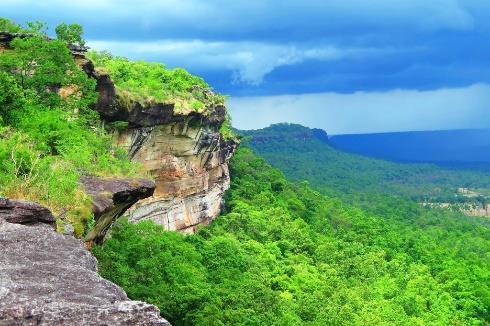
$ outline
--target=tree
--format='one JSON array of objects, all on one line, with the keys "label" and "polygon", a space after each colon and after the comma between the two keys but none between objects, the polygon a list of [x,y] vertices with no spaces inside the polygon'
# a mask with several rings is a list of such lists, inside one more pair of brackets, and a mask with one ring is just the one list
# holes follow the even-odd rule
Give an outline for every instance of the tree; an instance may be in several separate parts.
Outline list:
[{"label": "tree", "polygon": [[[88,77],[85,73],[78,68],[69,50],[63,42],[59,40],[50,40],[41,36],[33,36],[31,37],[14,39],[11,43],[12,50],[4,53],[0,54],[0,71],[4,71],[10,74],[15,78],[18,85],[23,89],[25,96],[34,95],[44,104],[51,106],[55,106],[60,104],[60,97],[56,92],[60,87],[67,86],[75,87],[76,89],[69,97],[77,101],[76,105],[82,109],[95,100],[94,94],[95,82]],[[70,103],[68,100],[64,103]]]},{"label": "tree", "polygon": [[4,72],[0,71],[0,124],[4,123],[9,122],[13,110],[17,109],[22,106],[24,100],[23,95],[21,90],[16,83],[14,78],[8,74]]},{"label": "tree", "polygon": [[17,24],[11,20],[10,20],[6,18],[0,18],[0,31],[5,31],[14,33],[19,32],[21,32],[22,28]]},{"label": "tree", "polygon": [[74,44],[82,46],[85,44],[85,40],[82,37],[83,33],[83,29],[81,25],[77,24],[69,24],[63,23],[54,28],[58,39],[66,43],[70,44]]},{"label": "tree", "polygon": [[25,32],[30,33],[35,35],[40,36],[46,37],[47,26],[45,22],[39,21],[35,21],[31,22],[27,22],[27,29],[25,29]]}]

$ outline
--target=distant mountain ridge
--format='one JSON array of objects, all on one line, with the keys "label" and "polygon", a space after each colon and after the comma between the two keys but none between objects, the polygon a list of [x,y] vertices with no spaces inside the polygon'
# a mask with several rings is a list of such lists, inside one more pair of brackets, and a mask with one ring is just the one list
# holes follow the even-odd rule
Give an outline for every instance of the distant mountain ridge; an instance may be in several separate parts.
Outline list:
[{"label": "distant mountain ridge", "polygon": [[332,142],[337,136],[328,138],[327,133],[322,130],[306,128],[300,125],[283,123],[272,125],[266,128],[258,130],[239,131],[245,138],[245,142],[270,163],[284,172],[287,177],[295,181],[307,180],[316,189],[328,194],[332,190],[337,194],[370,193],[400,195],[421,201],[451,202],[457,200],[464,200],[458,195],[457,188],[477,189],[480,194],[490,195],[490,174],[480,170],[458,170],[442,168],[432,164],[392,162],[385,160],[347,152],[333,147]]},{"label": "distant mountain ridge", "polygon": [[463,130],[425,131],[364,134],[338,135],[329,137],[330,144],[337,149],[349,152],[382,159],[400,162],[429,162],[443,165],[466,166],[473,164],[490,164],[490,129],[469,129]]}]

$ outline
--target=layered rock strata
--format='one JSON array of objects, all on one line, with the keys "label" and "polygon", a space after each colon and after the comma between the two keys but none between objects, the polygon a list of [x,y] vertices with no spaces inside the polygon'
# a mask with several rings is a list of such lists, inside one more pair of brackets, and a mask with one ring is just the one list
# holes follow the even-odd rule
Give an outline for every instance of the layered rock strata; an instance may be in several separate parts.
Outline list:
[{"label": "layered rock strata", "polygon": [[140,162],[149,174],[155,178],[156,188],[153,196],[138,202],[129,210],[129,220],[134,222],[146,219],[150,219],[170,230],[177,230],[187,232],[194,232],[197,225],[208,223],[220,214],[222,208],[224,192],[229,188],[230,179],[228,168],[228,162],[235,150],[236,144],[231,141],[225,141],[218,132],[214,131],[208,126],[204,126],[190,120],[186,121],[169,123],[148,128],[137,127],[128,129],[119,133],[117,137],[118,145],[125,147],[132,156],[133,160]]},{"label": "layered rock strata", "polygon": [[[224,192],[229,188],[230,179],[228,169],[228,162],[236,149],[236,142],[224,139],[218,130],[225,119],[226,109],[222,104],[211,108],[204,113],[192,112],[176,113],[173,103],[149,103],[143,104],[136,102],[124,103],[119,97],[115,87],[109,76],[94,69],[92,62],[78,55],[78,62],[88,75],[97,79],[97,89],[99,97],[96,109],[106,122],[125,121],[129,126],[123,130],[116,131],[114,137],[116,144],[126,149],[133,160],[141,163],[144,169],[155,179],[156,187],[153,196],[138,202],[128,211],[129,220],[133,222],[150,219],[170,230],[177,230],[185,232],[194,232],[197,225],[208,223],[220,214],[223,203]],[[205,96],[212,96],[212,91],[201,89]]]},{"label": "layered rock strata", "polygon": [[[15,201],[5,204],[7,200],[1,200],[0,205],[0,248],[0,325],[170,325],[167,321],[160,317],[158,307],[137,301],[131,301],[120,287],[102,278],[97,274],[97,260],[84,247],[81,241],[69,236],[56,233],[46,214],[47,209],[43,208],[39,214],[30,214],[42,206],[32,203]],[[23,224],[10,223],[6,221],[18,222]],[[15,215],[15,219],[9,218]]]}]

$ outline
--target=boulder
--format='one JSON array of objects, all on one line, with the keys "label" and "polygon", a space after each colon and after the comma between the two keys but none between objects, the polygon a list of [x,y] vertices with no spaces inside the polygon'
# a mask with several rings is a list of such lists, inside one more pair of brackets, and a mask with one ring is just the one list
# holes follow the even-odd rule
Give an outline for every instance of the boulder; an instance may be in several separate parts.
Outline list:
[{"label": "boulder", "polygon": [[22,224],[28,224],[45,223],[55,227],[55,218],[49,209],[36,203],[27,201],[13,200],[6,198],[0,198],[0,219],[11,223]]}]

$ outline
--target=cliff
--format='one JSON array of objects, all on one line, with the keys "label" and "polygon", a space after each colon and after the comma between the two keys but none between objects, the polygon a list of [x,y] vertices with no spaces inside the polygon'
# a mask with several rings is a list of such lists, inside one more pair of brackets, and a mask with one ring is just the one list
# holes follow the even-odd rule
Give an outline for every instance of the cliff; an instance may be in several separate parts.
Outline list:
[{"label": "cliff", "polygon": [[170,325],[167,321],[160,317],[158,307],[138,301],[131,301],[120,287],[100,277],[97,273],[97,261],[80,241],[71,236],[59,234],[54,231],[54,218],[48,209],[34,203],[0,199],[0,262],[0,325]]},{"label": "cliff", "polygon": [[[160,103],[156,102],[142,103],[134,101],[128,102],[119,95],[116,88],[109,75],[96,69],[91,61],[81,54],[76,54],[79,65],[91,76],[97,80],[97,89],[99,97],[96,109],[106,122],[125,121],[128,127],[114,132],[114,142],[127,150],[132,160],[140,162],[145,171],[155,180],[156,188],[153,196],[139,201],[131,207],[127,215],[132,222],[149,219],[164,226],[167,230],[176,230],[186,232],[194,232],[197,225],[209,223],[221,213],[224,192],[229,188],[230,179],[228,169],[228,162],[236,149],[237,143],[233,140],[226,140],[219,131],[226,117],[226,108],[222,105],[215,105],[202,112],[197,112],[190,110],[175,110],[175,103]],[[213,95],[212,91],[204,89],[197,89],[205,98]]]},{"label": "cliff", "polygon": [[[109,75],[104,69],[98,69],[86,55],[87,47],[69,46],[76,63],[91,77],[97,81],[98,101],[94,108],[107,124],[125,122],[125,128],[114,131],[114,142],[127,150],[133,161],[140,162],[143,168],[155,181],[156,187],[152,197],[137,202],[127,213],[130,221],[134,222],[146,219],[150,219],[170,230],[193,232],[198,224],[207,224],[221,213],[224,192],[229,188],[228,162],[235,151],[237,144],[234,140],[226,140],[220,132],[221,125],[225,122],[227,111],[225,106],[212,100],[216,94],[205,87],[193,86],[188,90],[188,94],[198,94],[199,99],[206,103],[204,109],[194,110],[188,105],[180,103],[179,109],[172,101],[160,102],[153,100],[141,102],[129,99],[122,94]],[[97,222],[96,227],[85,240],[101,242],[111,225],[131,204],[122,209],[112,209],[113,217],[95,215]],[[29,37],[29,35],[0,32],[0,43],[3,48],[8,48],[10,42],[16,37]],[[102,198],[87,191],[95,200]]]},{"label": "cliff", "polygon": [[[86,250],[94,243],[102,243],[112,224],[124,213],[133,222],[149,218],[171,230],[193,232],[198,224],[207,224],[220,214],[224,193],[229,187],[228,161],[236,150],[237,142],[225,138],[219,131],[227,116],[225,106],[213,102],[216,94],[200,86],[188,90],[194,96],[197,92],[201,103],[215,103],[210,106],[195,108],[180,106],[178,110],[175,103],[148,101],[140,102],[121,97],[109,75],[97,70],[85,55],[87,48],[70,46],[71,53],[85,73],[97,81],[98,101],[94,108],[106,123],[123,122],[124,128],[114,129],[113,142],[126,149],[132,160],[137,161],[155,182],[144,179],[109,178],[112,174],[85,175],[80,178],[77,190],[85,196],[82,190],[92,198],[92,210],[95,220],[90,219],[89,201],[84,199],[88,208],[79,214],[83,223],[81,232],[74,232],[78,236],[87,232],[84,242],[72,236],[75,224],[57,211],[57,218],[46,208],[35,203],[0,199],[0,261],[0,324],[95,325],[169,325],[160,315],[157,308],[142,302],[130,301],[122,289],[98,276],[96,259]],[[9,44],[15,37],[30,37],[26,34],[15,34],[0,32],[0,51],[10,51]],[[73,86],[53,83],[41,89],[51,94]],[[76,186],[79,173],[91,174],[94,170],[75,169],[76,173],[72,183]],[[69,52],[61,45],[74,69],[87,79],[74,65]],[[103,148],[105,153],[112,151],[109,138],[108,146]],[[107,134],[97,118],[97,127]],[[41,41],[51,45],[51,39],[46,38]],[[54,232],[56,225],[63,234]],[[120,160],[126,159],[122,154]]]}]

